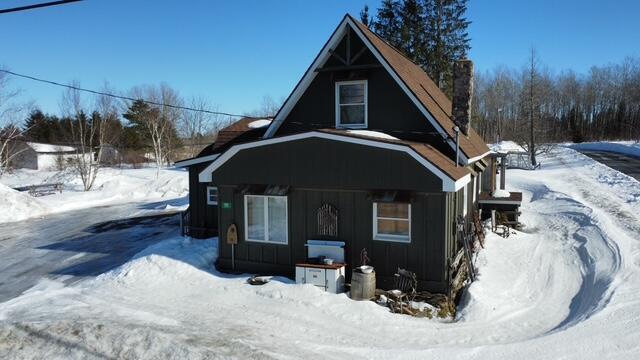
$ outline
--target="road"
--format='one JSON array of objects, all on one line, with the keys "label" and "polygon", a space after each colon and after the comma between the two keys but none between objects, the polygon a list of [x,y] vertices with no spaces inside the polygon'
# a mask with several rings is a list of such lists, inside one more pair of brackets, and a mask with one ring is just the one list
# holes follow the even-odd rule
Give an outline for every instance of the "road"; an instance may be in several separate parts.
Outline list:
[{"label": "road", "polygon": [[53,278],[62,279],[67,284],[75,282],[87,277],[95,276],[121,265],[138,252],[149,246],[179,233],[179,221],[175,213],[160,213],[149,210],[157,208],[157,204],[143,203],[132,203],[124,205],[105,206],[51,215],[44,218],[0,225],[0,303],[9,300],[35,285],[44,278]]},{"label": "road", "polygon": [[603,164],[630,176],[640,181],[640,158],[622,154],[611,152],[579,150],[584,154]]}]

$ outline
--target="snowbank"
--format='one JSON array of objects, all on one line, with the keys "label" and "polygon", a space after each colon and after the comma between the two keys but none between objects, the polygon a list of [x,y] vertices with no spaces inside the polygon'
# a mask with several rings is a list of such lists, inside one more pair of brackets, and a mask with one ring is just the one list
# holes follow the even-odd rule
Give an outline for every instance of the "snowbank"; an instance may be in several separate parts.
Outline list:
[{"label": "snowbank", "polygon": [[29,218],[42,216],[50,212],[50,210],[45,204],[25,193],[14,190],[0,183],[0,223],[18,221]]},{"label": "snowbank", "polygon": [[[164,200],[185,197],[188,193],[188,173],[181,169],[162,169],[156,179],[156,168],[133,169],[101,168],[91,191],[85,192],[79,176],[71,169],[60,172],[54,172],[27,170],[21,170],[3,176],[0,181],[11,186],[19,186],[34,185],[44,183],[64,183],[64,192],[36,198],[31,197],[26,193],[19,193],[10,189],[13,195],[0,200],[0,208],[4,210],[0,216],[0,223],[16,221],[48,214],[91,207],[118,204],[134,201]],[[186,198],[183,204],[177,204],[183,207],[187,202]]]},{"label": "snowbank", "polygon": [[605,151],[614,152],[633,156],[640,157],[640,143],[636,142],[626,141],[622,141],[618,142],[589,142],[573,144],[566,144],[567,147],[577,150],[584,150]]}]

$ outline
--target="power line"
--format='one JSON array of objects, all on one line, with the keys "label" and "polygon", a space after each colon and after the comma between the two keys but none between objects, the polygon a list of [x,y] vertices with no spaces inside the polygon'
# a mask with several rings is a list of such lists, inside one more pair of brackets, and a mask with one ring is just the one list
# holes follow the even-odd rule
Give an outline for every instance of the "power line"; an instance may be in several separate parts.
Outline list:
[{"label": "power line", "polygon": [[204,113],[234,117],[242,117],[252,119],[263,119],[266,117],[257,117],[223,112],[213,111],[182,106],[157,102],[143,99],[138,99],[126,96],[118,95],[110,93],[88,89],[56,82],[39,78],[33,76],[16,73],[5,69],[0,69],[0,71],[14,76],[52,85],[89,93],[99,95],[130,101],[141,101],[150,105],[163,106],[178,109]]},{"label": "power line", "polygon": [[58,1],[54,1],[23,6],[5,9],[0,9],[0,14],[28,10],[45,7],[60,5],[69,3],[83,1],[81,0],[62,0]]}]

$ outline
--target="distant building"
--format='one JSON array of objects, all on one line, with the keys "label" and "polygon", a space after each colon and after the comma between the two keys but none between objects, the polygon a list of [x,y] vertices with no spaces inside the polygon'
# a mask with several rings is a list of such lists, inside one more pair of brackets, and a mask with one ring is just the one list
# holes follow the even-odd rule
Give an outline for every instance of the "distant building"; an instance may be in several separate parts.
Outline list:
[{"label": "distant building", "polygon": [[105,144],[100,146],[96,148],[96,151],[93,158],[101,164],[107,164],[111,165],[121,163],[122,159],[122,156],[118,150],[114,146],[109,144]]},{"label": "distant building", "polygon": [[22,168],[38,170],[57,170],[64,166],[67,162],[75,156],[76,152],[76,148],[68,146],[20,141],[13,144],[10,151],[14,154],[10,162],[10,166],[14,168]]}]

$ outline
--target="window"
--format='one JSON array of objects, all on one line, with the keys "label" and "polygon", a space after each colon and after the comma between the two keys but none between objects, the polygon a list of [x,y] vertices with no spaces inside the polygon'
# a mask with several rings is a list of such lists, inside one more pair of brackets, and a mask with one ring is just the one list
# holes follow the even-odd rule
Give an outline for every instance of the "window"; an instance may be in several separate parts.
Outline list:
[{"label": "window", "polygon": [[288,239],[287,200],[286,196],[245,195],[245,237],[246,241],[261,242],[279,244],[288,244]]},{"label": "window", "polygon": [[217,205],[218,203],[218,188],[216,187],[207,187],[207,204],[212,205]]},{"label": "window", "polygon": [[346,81],[336,83],[336,128],[367,128],[367,81]]},{"label": "window", "polygon": [[373,203],[373,225],[374,239],[377,240],[403,242],[409,243],[411,235],[411,205],[407,203]]}]

